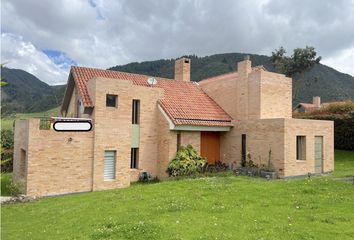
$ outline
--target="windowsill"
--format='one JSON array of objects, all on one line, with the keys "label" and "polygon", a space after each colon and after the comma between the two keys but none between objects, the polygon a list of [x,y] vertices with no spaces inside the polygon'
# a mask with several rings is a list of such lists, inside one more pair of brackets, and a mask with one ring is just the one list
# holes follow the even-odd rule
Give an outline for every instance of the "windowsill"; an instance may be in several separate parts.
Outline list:
[{"label": "windowsill", "polygon": [[306,160],[296,160],[297,163],[306,163]]},{"label": "windowsill", "polygon": [[108,180],[104,180],[104,182],[113,182],[117,180],[115,179],[112,179]]},{"label": "windowsill", "polygon": [[130,167],[130,171],[142,171],[144,169],[131,168]]}]

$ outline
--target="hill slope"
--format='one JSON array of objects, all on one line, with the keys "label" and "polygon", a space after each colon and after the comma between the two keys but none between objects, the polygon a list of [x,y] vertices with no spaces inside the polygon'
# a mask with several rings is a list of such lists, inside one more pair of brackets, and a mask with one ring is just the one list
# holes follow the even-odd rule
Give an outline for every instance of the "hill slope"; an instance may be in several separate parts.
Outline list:
[{"label": "hill slope", "polygon": [[[313,96],[321,96],[323,101],[328,101],[342,99],[354,98],[354,78],[350,75],[339,72],[327,66],[320,64],[316,64],[313,68],[300,74],[293,76],[293,103],[296,104],[299,102],[311,102]],[[186,57],[191,58],[191,79],[194,81],[199,81],[205,78],[237,70],[236,63],[243,60],[245,55],[251,55],[252,66],[263,65],[269,71],[276,72],[271,62],[270,57],[262,55],[235,53],[228,53],[226,54],[219,54],[203,57],[198,57],[194,55]],[[112,67],[111,70],[124,71],[164,77],[173,78],[174,72],[174,59],[168,60],[160,60],[137,63],[132,63],[125,65]]]},{"label": "hill slope", "polygon": [[23,112],[23,113],[30,112],[39,112],[47,110],[60,105],[64,93],[65,85],[55,86],[50,86],[24,70],[17,69],[1,68],[1,74],[4,79],[3,80],[9,84],[1,88],[2,112],[4,114]]},{"label": "hill slope", "polygon": [[[50,86],[40,80],[31,74],[23,70],[15,69],[1,68],[2,72],[2,76],[9,84],[2,88],[2,114],[17,113],[40,112],[48,110],[58,106],[61,104],[65,88],[65,85],[57,86]],[[354,77],[337,71],[327,66],[320,64],[316,64],[313,68],[293,77],[293,104],[300,102],[311,102],[313,96],[321,96],[322,101],[328,101],[342,99],[354,99]],[[219,54],[203,57],[198,57],[194,55],[186,56],[192,59],[191,70],[191,79],[194,81],[199,81],[205,78],[225,73],[236,70],[236,63],[243,60],[246,54],[238,53],[228,53],[224,54]],[[123,71],[170,78],[174,78],[174,59],[148,61],[139,63],[135,62],[124,65],[112,67],[111,70]],[[246,55],[250,55],[253,66],[260,65],[264,65],[267,70],[276,72],[268,56],[251,54]]]}]

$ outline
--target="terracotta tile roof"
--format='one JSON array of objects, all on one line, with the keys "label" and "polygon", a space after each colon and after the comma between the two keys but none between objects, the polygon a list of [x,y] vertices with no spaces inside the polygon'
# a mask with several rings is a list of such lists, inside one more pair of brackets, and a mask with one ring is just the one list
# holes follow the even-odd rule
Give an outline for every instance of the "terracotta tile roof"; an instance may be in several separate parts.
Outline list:
[{"label": "terracotta tile roof", "polygon": [[310,109],[315,108],[315,105],[310,103],[300,103],[298,104],[306,109]]},{"label": "terracotta tile roof", "polygon": [[295,108],[295,109],[301,107],[301,106],[306,110],[313,110],[321,108],[326,107],[333,104],[343,104],[346,102],[340,101],[335,101],[331,102],[327,102],[321,103],[319,107],[316,107],[314,104],[310,103],[299,103]]},{"label": "terracotta tile roof", "polygon": [[[156,87],[164,89],[164,97],[158,101],[160,105],[171,119],[176,125],[196,125],[219,126],[232,126],[231,122],[232,118],[194,82],[186,82],[163,78],[156,77],[157,83],[154,87]],[[138,74],[90,68],[80,67],[71,67],[71,73],[77,86],[85,107],[93,107],[93,103],[91,100],[86,87],[86,82],[95,77],[101,77],[126,80],[130,80],[135,85],[150,87],[147,82],[147,80],[150,76]]]},{"label": "terracotta tile roof", "polygon": [[[204,84],[212,82],[221,80],[222,79],[226,79],[232,77],[238,77],[238,73],[237,71],[233,71],[231,72],[230,72],[215,76],[203,79],[200,82],[199,80],[199,84],[203,85]],[[257,65],[259,66],[252,67],[252,71],[259,71],[264,70],[262,71],[267,71],[267,69],[262,65]]]}]

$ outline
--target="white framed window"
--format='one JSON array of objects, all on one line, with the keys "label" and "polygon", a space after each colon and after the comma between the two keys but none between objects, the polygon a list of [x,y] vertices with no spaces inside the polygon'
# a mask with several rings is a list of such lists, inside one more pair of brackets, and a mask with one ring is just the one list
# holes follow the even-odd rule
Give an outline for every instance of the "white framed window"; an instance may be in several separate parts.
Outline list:
[{"label": "white framed window", "polygon": [[116,151],[114,150],[108,150],[110,151],[105,151],[104,158],[104,180],[106,181],[110,181],[115,179],[116,177]]}]

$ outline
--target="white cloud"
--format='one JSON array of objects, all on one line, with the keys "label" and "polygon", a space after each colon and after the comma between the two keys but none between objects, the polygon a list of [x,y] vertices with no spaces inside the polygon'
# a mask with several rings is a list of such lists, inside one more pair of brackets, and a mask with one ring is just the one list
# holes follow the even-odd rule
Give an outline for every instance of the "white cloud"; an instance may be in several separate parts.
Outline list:
[{"label": "white cloud", "polygon": [[24,41],[22,37],[9,33],[1,33],[1,62],[6,63],[6,67],[22,69],[29,72],[37,77],[41,80],[51,85],[61,84],[66,83],[67,78],[68,74],[68,70],[64,70],[50,60],[47,55],[38,49],[30,42]]},{"label": "white cloud", "polygon": [[79,65],[106,68],[119,64],[124,64],[134,61],[139,61],[178,57],[187,54],[196,54],[200,56],[226,52],[246,52],[258,54],[270,54],[272,50],[282,45],[291,52],[293,48],[312,45],[323,58],[323,62],[335,63],[334,67],[348,71],[353,75],[353,69],[345,66],[354,65],[354,59],[348,57],[345,63],[340,60],[340,54],[350,51],[354,46],[354,30],[352,26],[354,19],[354,0],[338,0],[334,3],[328,0],[312,1],[301,0],[301,4],[296,1],[268,0],[242,1],[226,0],[222,1],[206,0],[187,0],[183,1],[147,0],[142,1],[130,0],[111,1],[105,0],[86,1],[80,0],[59,0],[53,1],[33,0],[29,1],[19,0],[2,0],[2,30],[15,34],[32,43],[39,49],[50,49],[62,52]]},{"label": "white cloud", "polygon": [[349,75],[354,76],[354,45],[351,49],[346,49],[340,52],[332,57],[327,58],[322,61],[322,63],[327,65],[341,72],[351,74]]}]

